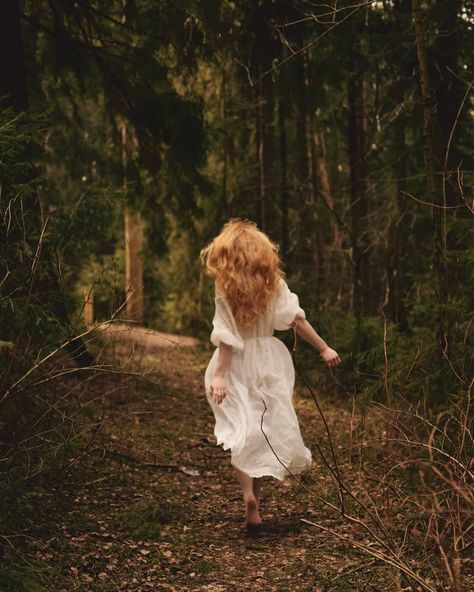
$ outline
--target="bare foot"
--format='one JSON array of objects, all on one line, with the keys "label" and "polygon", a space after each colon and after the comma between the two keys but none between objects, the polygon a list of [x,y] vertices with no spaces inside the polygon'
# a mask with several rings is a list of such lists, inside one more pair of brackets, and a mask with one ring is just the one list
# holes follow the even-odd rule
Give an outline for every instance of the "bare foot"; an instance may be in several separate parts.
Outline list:
[{"label": "bare foot", "polygon": [[255,528],[261,526],[262,522],[258,509],[258,504],[256,499],[254,495],[245,497],[245,502],[246,512],[245,516],[246,524],[247,528]]}]

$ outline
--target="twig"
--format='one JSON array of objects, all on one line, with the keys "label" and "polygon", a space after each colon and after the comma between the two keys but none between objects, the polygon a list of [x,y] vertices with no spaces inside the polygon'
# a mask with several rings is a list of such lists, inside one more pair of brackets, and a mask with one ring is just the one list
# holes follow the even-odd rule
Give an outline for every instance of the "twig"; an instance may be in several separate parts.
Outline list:
[{"label": "twig", "polygon": [[156,468],[177,471],[181,469],[177,464],[165,463],[155,463],[145,462],[138,458],[132,455],[115,450],[109,449],[102,449],[105,453],[125,459],[145,467],[152,468]]},{"label": "twig", "polygon": [[399,192],[407,196],[421,204],[431,206],[429,207],[437,208],[443,210],[447,210],[458,209],[464,207],[464,205],[455,205],[453,206],[441,205],[430,202],[425,201],[418,198],[414,196],[410,193],[405,191],[401,191]]},{"label": "twig", "polygon": [[[294,332],[294,341],[292,353],[293,355],[293,363],[298,373],[303,380],[312,397],[318,412],[324,424],[327,437],[330,449],[331,456],[334,464],[334,470],[336,481],[338,485],[338,493],[341,506],[341,512],[344,516],[345,511],[344,508],[344,499],[341,479],[337,460],[333,445],[332,439],[328,424],[315,393],[304,375],[299,368],[296,362],[296,353],[297,335],[296,328],[293,328]],[[325,456],[320,449],[319,444],[316,443],[321,456],[324,462],[331,472],[333,472]]]},{"label": "twig", "polygon": [[252,80],[249,75],[250,83],[252,87],[259,83],[263,78],[278,70],[296,56],[307,51],[316,44],[338,26],[340,25],[357,13],[362,8],[368,4],[358,4],[353,10],[321,34],[315,39],[292,53],[276,65],[262,73],[256,80]]},{"label": "twig", "polygon": [[[363,520],[351,515],[346,512],[342,515],[347,521],[356,524],[360,526],[376,541],[390,553],[394,552],[392,548],[393,542],[392,538],[381,523],[378,516],[374,516],[367,506],[362,502],[341,482],[346,492],[366,513],[375,525],[383,534],[387,540],[386,542],[376,534]],[[263,421],[267,408],[264,400],[262,400],[264,406],[264,410],[261,417],[261,430],[269,447],[277,460],[285,469],[292,478],[307,492],[330,508],[341,514],[341,508],[333,504],[309,488],[283,463],[274,449],[268,437],[263,429]]]},{"label": "twig", "polygon": [[449,154],[451,146],[453,136],[456,128],[463,108],[468,96],[469,96],[470,91],[474,84],[474,78],[469,84],[464,95],[459,107],[454,121],[451,129],[445,153],[444,165],[444,169],[446,172],[448,162]]}]

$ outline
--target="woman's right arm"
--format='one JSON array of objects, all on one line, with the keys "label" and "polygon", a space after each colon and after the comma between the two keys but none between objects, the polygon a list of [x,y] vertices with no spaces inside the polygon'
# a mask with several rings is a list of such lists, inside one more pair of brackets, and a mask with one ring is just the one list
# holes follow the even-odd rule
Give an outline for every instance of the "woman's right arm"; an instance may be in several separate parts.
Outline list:
[{"label": "woman's right arm", "polygon": [[228,368],[232,357],[233,350],[231,346],[222,342],[219,345],[219,352],[216,366],[210,387],[210,394],[215,402],[218,406],[224,400],[228,393],[225,377]]}]

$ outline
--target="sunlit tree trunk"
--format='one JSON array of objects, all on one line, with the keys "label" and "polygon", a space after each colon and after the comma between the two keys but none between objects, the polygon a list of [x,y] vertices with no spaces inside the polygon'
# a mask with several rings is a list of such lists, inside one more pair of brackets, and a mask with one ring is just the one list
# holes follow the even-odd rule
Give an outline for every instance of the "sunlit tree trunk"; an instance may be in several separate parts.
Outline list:
[{"label": "sunlit tree trunk", "polygon": [[[143,263],[142,259],[143,237],[143,221],[139,212],[127,206],[124,213],[125,239],[125,279],[126,311],[127,319],[142,323],[144,318],[143,301]],[[125,123],[122,126],[122,149],[123,167],[125,172],[124,177],[126,181],[126,173],[128,166],[128,162],[131,157],[134,146],[133,139]]]},{"label": "sunlit tree trunk", "polygon": [[435,294],[435,329],[436,333],[435,356],[438,362],[442,362],[444,358],[444,353],[449,354],[449,342],[446,315],[446,311],[448,296],[446,258],[446,243],[444,230],[445,220],[445,205],[442,192],[436,187],[435,170],[435,159],[433,143],[433,93],[429,76],[425,43],[425,36],[422,22],[423,16],[419,0],[412,0],[412,13],[415,30],[420,79],[421,94],[423,102],[423,127],[425,172],[427,191],[426,200],[432,204],[433,240],[434,240],[433,265],[435,272],[436,289]]},{"label": "sunlit tree trunk", "polygon": [[125,215],[125,272],[126,294],[127,301],[126,305],[127,319],[142,323],[144,318],[143,297],[143,264],[141,251],[143,247],[143,222],[140,213],[127,208]]},{"label": "sunlit tree trunk", "polygon": [[94,322],[94,306],[93,301],[94,303],[93,292],[91,288],[89,291],[84,292],[84,311],[83,309],[84,322],[87,328],[92,326]]}]

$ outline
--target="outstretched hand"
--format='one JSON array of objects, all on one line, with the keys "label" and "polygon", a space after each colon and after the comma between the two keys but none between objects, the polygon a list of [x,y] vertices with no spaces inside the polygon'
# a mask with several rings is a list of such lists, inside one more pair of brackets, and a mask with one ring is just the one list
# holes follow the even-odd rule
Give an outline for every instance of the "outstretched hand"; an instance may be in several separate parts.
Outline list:
[{"label": "outstretched hand", "polygon": [[340,358],[337,352],[333,349],[329,347],[325,347],[321,352],[321,356],[329,368],[334,368],[338,366],[341,362]]},{"label": "outstretched hand", "polygon": [[227,395],[227,388],[225,380],[223,377],[218,376],[214,376],[211,382],[210,389],[210,394],[216,404],[220,405]]}]

